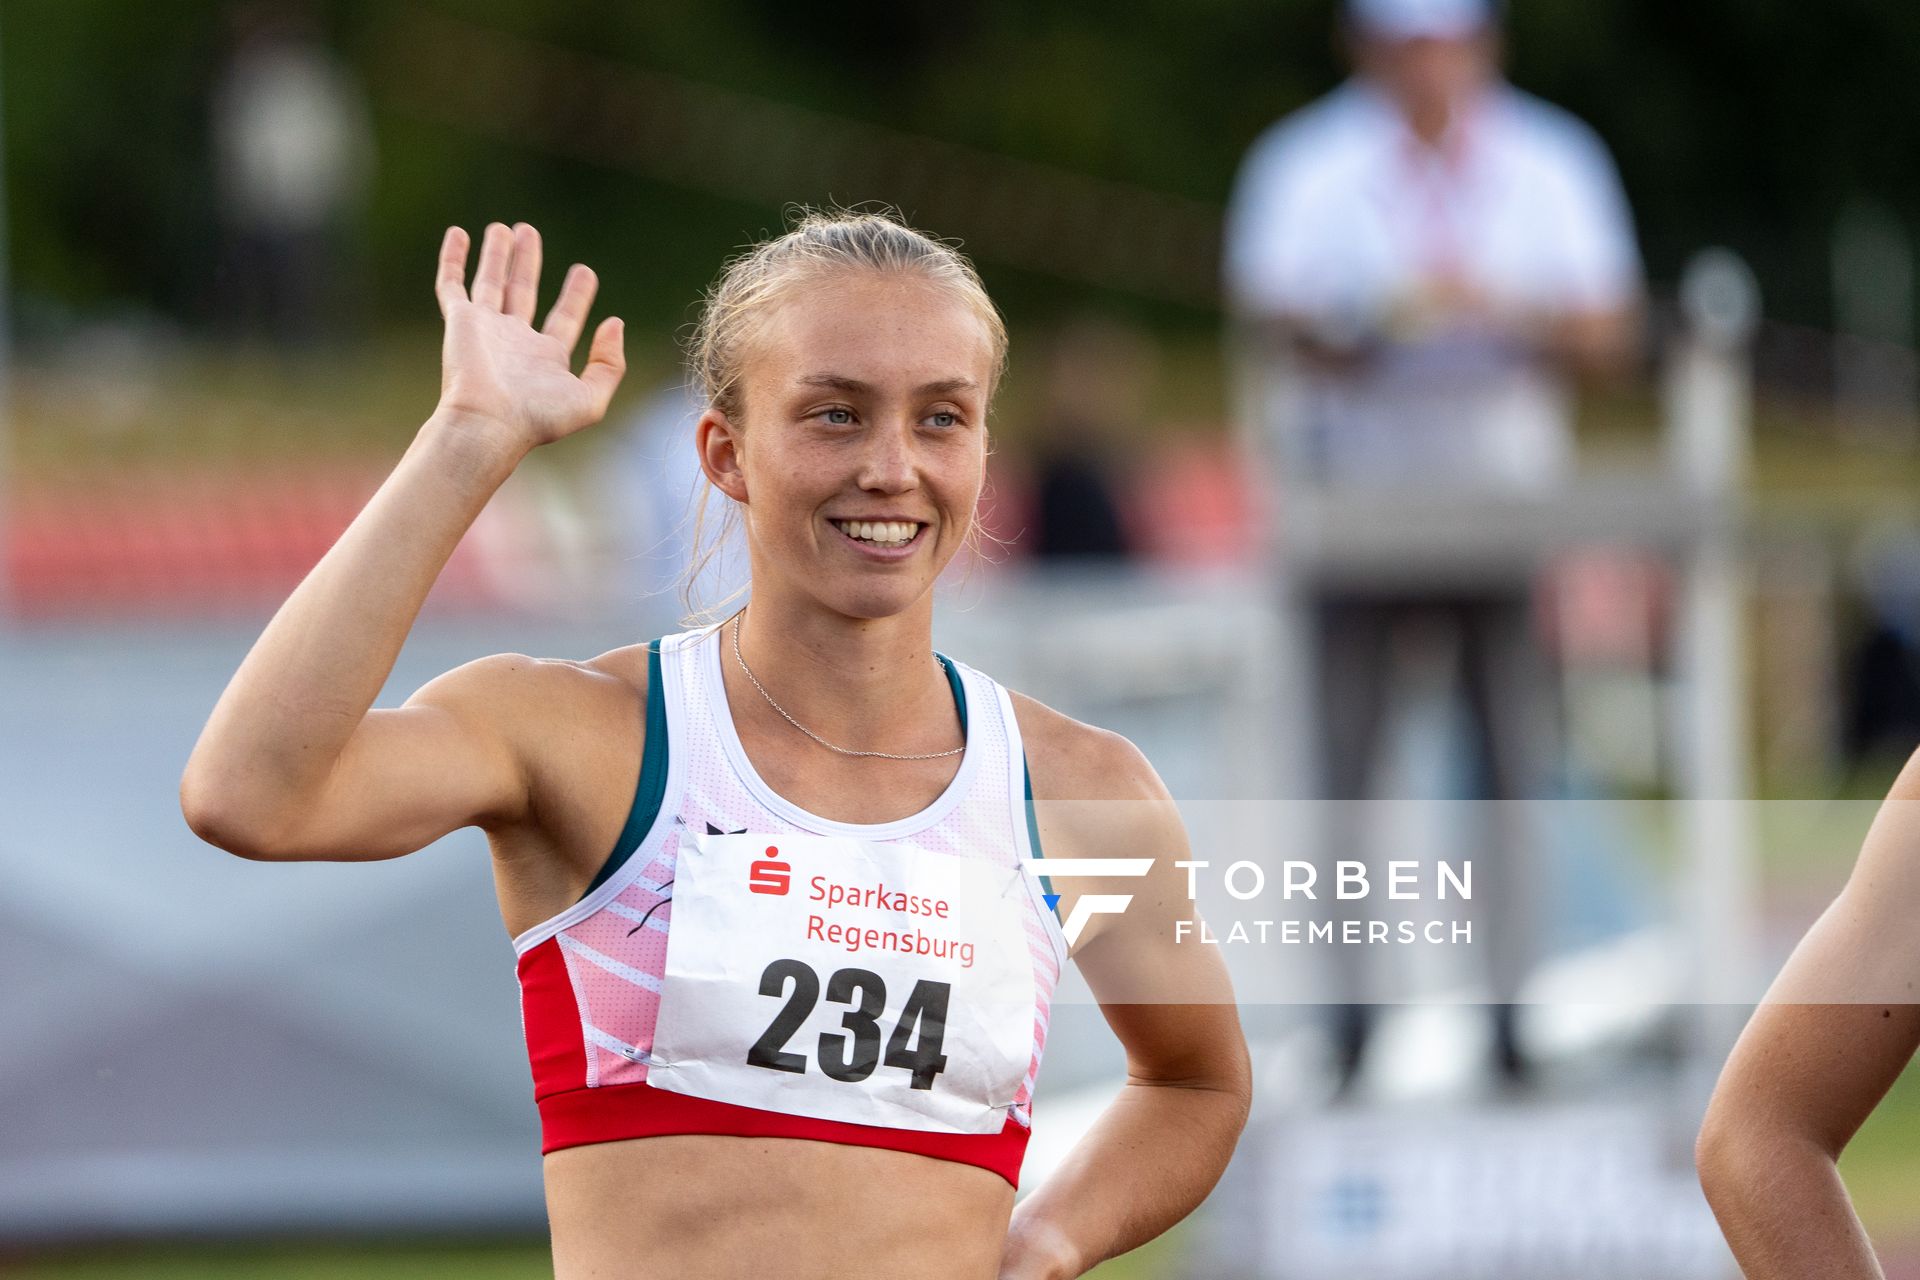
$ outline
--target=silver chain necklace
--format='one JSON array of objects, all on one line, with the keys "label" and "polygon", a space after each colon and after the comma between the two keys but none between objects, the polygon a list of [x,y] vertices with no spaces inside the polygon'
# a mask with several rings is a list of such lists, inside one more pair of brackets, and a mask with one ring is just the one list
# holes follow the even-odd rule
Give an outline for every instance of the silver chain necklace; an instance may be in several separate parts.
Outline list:
[{"label": "silver chain necklace", "polygon": [[877,751],[852,750],[830,743],[802,725],[775,701],[744,661],[740,648],[739,633],[745,609],[734,617],[732,632],[732,647],[734,656],[744,674],[770,706],[797,729],[817,743],[843,755],[866,757],[876,757],[899,760],[923,760],[940,758],[957,754],[965,750],[965,744],[947,751],[915,754],[900,754]]}]

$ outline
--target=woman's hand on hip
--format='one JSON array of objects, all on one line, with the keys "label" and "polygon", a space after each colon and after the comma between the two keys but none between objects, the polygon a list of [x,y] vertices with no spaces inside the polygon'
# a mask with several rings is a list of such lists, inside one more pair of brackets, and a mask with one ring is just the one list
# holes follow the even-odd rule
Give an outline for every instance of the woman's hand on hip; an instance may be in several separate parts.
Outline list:
[{"label": "woman's hand on hip", "polygon": [[448,228],[440,252],[435,291],[445,322],[442,389],[437,416],[488,437],[490,443],[525,452],[588,427],[602,418],[625,371],[622,321],[608,316],[595,329],[585,366],[577,376],[570,365],[597,289],[597,276],[582,263],[571,266],[543,326],[533,328],[541,265],[541,237],[530,224],[487,226],[470,290],[465,281],[470,238],[461,227]]}]

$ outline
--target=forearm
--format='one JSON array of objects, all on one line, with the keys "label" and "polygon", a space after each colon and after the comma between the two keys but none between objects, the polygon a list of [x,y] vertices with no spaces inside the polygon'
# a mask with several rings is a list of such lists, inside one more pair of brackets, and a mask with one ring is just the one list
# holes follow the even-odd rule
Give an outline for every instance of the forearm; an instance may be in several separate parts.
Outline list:
[{"label": "forearm", "polygon": [[424,600],[464,533],[519,459],[470,422],[438,413],[424,425],[398,464],[353,522],[277,611],[221,696],[189,760],[182,784],[183,802],[191,813],[217,802],[229,823],[265,823],[322,787],[334,763],[383,687]]},{"label": "forearm", "polygon": [[[1057,1171],[1016,1208],[1010,1230],[1009,1275],[1069,1278],[1156,1238],[1191,1213],[1214,1187],[1229,1161],[1247,1115],[1248,1093],[1237,1087],[1198,1087],[1130,1081]],[[1022,1257],[1035,1261],[1023,1269]]]},{"label": "forearm", "polygon": [[1282,357],[1293,360],[1321,374],[1332,376],[1352,375],[1364,372],[1387,342],[1379,326],[1357,314],[1349,317],[1315,316],[1302,313],[1265,312],[1239,316],[1237,323],[1249,351],[1261,358]]},{"label": "forearm", "polygon": [[1576,309],[1496,303],[1483,299],[1467,304],[1443,306],[1418,298],[1370,309],[1356,307],[1351,313],[1318,315],[1273,313],[1244,318],[1241,324],[1257,351],[1286,350],[1322,375],[1337,377],[1363,374],[1384,353],[1397,346],[1431,340],[1439,335],[1479,332],[1523,349],[1534,359],[1559,367],[1572,376],[1604,380],[1631,373],[1642,335],[1641,307],[1635,302],[1611,308]]},{"label": "forearm", "polygon": [[1740,1136],[1714,1135],[1703,1140],[1699,1163],[1701,1182],[1713,1211],[1747,1280],[1795,1280],[1814,1275],[1827,1280],[1885,1280],[1869,1239],[1852,1206],[1833,1158],[1811,1141],[1786,1135],[1749,1134]]},{"label": "forearm", "polygon": [[1531,336],[1541,356],[1577,377],[1598,380],[1621,378],[1632,371],[1641,333],[1638,308],[1624,308],[1610,311],[1550,312],[1524,318],[1514,332]]}]

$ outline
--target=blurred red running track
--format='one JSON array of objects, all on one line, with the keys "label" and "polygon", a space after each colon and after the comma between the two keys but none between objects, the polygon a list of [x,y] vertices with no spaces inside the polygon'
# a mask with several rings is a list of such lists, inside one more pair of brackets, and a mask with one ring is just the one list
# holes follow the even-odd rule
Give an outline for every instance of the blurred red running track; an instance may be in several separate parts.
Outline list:
[{"label": "blurred red running track", "polygon": [[[28,619],[137,614],[181,617],[254,612],[277,606],[336,540],[383,480],[384,469],[360,463],[299,460],[218,471],[155,467],[27,484],[9,497],[5,536],[1,542],[10,611]],[[481,606],[502,603],[477,541],[470,536],[457,549],[435,587],[434,603]]]}]

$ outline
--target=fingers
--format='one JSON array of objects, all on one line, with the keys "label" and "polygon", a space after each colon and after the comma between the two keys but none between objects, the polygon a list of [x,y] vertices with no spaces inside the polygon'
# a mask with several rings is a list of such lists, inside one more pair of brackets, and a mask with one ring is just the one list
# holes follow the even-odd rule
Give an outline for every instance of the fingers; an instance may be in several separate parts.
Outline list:
[{"label": "fingers", "polygon": [[597,288],[597,277],[589,267],[576,263],[568,270],[559,293],[543,328],[543,332],[561,342],[570,357],[584,328]]},{"label": "fingers", "polygon": [[466,262],[470,245],[469,238],[463,228],[454,226],[447,229],[440,250],[434,288],[440,311],[444,317],[455,303],[467,301],[467,294],[464,286]]},{"label": "fingers", "polygon": [[502,310],[514,246],[514,234],[506,225],[495,222],[485,228],[479,260],[471,286],[471,297],[474,304],[494,310]]},{"label": "fingers", "polygon": [[[524,222],[510,227],[498,222],[486,226],[470,293],[463,285],[470,240],[463,228],[449,227],[441,247],[435,290],[443,316],[458,302],[468,301],[515,317],[531,325],[534,318],[542,260],[542,243],[536,228]],[[570,357],[583,330],[599,285],[596,274],[578,262],[569,268],[542,331],[560,342]],[[589,372],[606,381],[603,400],[611,396],[625,370],[620,322],[611,319],[598,326],[589,354]]]},{"label": "fingers", "polygon": [[530,325],[533,321],[541,268],[541,239],[535,228],[523,221],[512,228],[512,263],[506,287],[503,310]]},{"label": "fingers", "polygon": [[624,323],[616,317],[607,317],[596,329],[589,351],[587,364],[579,378],[593,393],[597,417],[604,415],[626,369],[623,343]]}]

